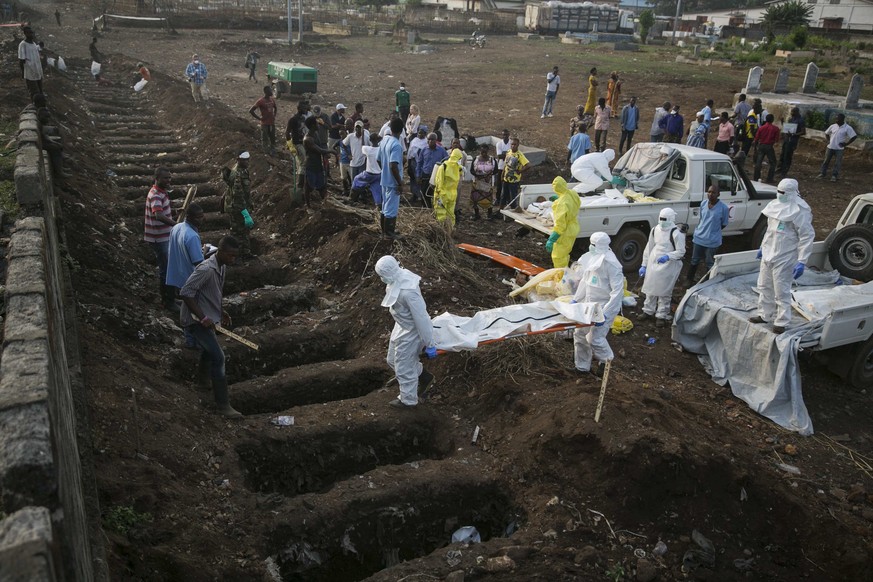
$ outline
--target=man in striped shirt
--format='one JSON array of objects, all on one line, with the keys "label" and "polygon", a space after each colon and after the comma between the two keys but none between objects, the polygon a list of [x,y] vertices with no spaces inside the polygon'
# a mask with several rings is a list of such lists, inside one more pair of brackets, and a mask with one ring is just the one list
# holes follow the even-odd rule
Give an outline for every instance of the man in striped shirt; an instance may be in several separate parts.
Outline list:
[{"label": "man in striped shirt", "polygon": [[166,281],[170,233],[176,223],[173,219],[168,190],[171,183],[171,173],[166,167],[158,167],[155,173],[155,182],[148,194],[145,207],[144,240],[149,244],[155,256],[158,267],[160,297],[165,308],[175,311],[179,309],[175,302],[173,287],[167,286]]}]

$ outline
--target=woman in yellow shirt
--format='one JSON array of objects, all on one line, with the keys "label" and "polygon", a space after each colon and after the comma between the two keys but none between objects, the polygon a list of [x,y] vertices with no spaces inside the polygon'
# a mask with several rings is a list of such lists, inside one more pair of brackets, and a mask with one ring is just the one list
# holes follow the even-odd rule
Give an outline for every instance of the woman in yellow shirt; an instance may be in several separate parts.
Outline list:
[{"label": "woman in yellow shirt", "polygon": [[596,78],[597,72],[596,67],[591,68],[588,80],[589,84],[587,99],[585,106],[584,114],[589,115],[593,115],[597,102],[597,90],[598,82]]}]

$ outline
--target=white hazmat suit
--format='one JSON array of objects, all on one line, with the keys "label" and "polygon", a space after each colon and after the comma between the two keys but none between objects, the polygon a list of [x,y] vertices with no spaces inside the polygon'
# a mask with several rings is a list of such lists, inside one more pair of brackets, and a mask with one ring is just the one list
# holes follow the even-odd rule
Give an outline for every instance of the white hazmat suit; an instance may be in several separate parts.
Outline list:
[{"label": "white hazmat suit", "polygon": [[621,309],[624,287],[624,279],[621,265],[609,246],[610,238],[604,232],[594,232],[590,238],[590,250],[579,258],[573,268],[582,274],[573,299],[577,302],[596,302],[601,306],[605,320],[603,325],[584,328],[577,328],[574,332],[574,362],[576,369],[583,372],[590,371],[593,358],[604,363],[615,358],[607,339],[613,320]]},{"label": "white hazmat suit", "polygon": [[659,224],[650,231],[648,242],[643,252],[641,274],[645,279],[641,290],[646,296],[642,312],[659,319],[671,320],[671,301],[673,289],[682,269],[682,260],[686,252],[685,235],[675,224],[676,212],[670,208],[663,208],[659,214]]},{"label": "white hazmat suit", "polygon": [[574,161],[571,167],[571,173],[574,179],[580,183],[572,189],[580,193],[586,193],[591,192],[602,185],[604,181],[609,182],[612,180],[612,174],[608,164],[615,158],[615,152],[611,148],[602,152],[597,152],[591,153],[581,156]]},{"label": "white hazmat suit", "polygon": [[423,367],[420,361],[420,354],[423,348],[433,346],[433,326],[424,300],[419,287],[420,277],[408,270],[401,268],[396,259],[391,256],[382,256],[375,265],[375,271],[386,284],[386,293],[381,305],[388,308],[395,321],[395,325],[390,338],[387,356],[387,363],[395,373],[400,388],[399,401],[406,406],[418,405],[418,386]]},{"label": "white hazmat suit", "polygon": [[759,293],[758,308],[758,317],[767,322],[772,322],[774,326],[784,328],[791,322],[791,282],[801,275],[810,256],[815,235],[810,207],[799,195],[798,182],[793,179],[783,179],[777,186],[778,198],[769,203],[761,213],[767,217],[768,224],[759,253],[761,260],[759,276],[757,284]]}]

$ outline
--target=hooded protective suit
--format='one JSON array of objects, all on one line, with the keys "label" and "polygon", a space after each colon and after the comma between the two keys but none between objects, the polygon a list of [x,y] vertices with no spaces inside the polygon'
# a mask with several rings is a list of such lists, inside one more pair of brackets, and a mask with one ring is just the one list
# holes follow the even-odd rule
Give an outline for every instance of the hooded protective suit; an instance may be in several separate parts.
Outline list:
[{"label": "hooded protective suit", "polygon": [[578,302],[596,302],[601,306],[605,320],[603,325],[584,328],[577,328],[574,332],[574,362],[576,369],[583,372],[591,369],[592,359],[596,358],[601,363],[615,358],[606,338],[614,320],[621,308],[624,289],[624,279],[621,265],[610,248],[610,238],[603,231],[591,234],[591,250],[580,257],[573,268],[581,273],[581,278],[573,299]]},{"label": "hooded protective suit", "polygon": [[601,186],[604,181],[608,182],[612,180],[612,176],[609,164],[615,157],[615,152],[611,148],[602,152],[594,152],[581,156],[574,161],[571,167],[571,174],[580,184],[573,188],[580,193],[586,193],[594,191],[597,187]]},{"label": "hooded protective suit", "polygon": [[453,226],[455,222],[455,209],[458,193],[458,187],[461,177],[462,170],[460,163],[464,156],[463,150],[455,148],[450,154],[448,160],[439,167],[435,179],[435,185],[433,197],[436,217],[440,223],[448,219]]},{"label": "hooded protective suit", "polygon": [[580,229],[578,219],[578,214],[581,202],[578,194],[567,187],[566,181],[561,177],[556,177],[552,183],[552,187],[558,198],[551,207],[554,218],[553,238],[556,232],[559,236],[553,243],[551,254],[554,268],[567,267],[569,263],[569,256]]},{"label": "hooded protective suit", "polygon": [[418,389],[419,377],[423,369],[419,356],[423,348],[432,346],[433,338],[433,326],[419,287],[420,277],[408,270],[401,268],[396,259],[389,255],[380,258],[375,265],[375,271],[386,284],[386,292],[381,305],[388,308],[395,321],[388,348],[387,363],[395,373],[400,389],[399,401],[410,406],[418,404]]},{"label": "hooded protective suit", "polygon": [[759,291],[758,314],[762,319],[780,327],[786,327],[791,321],[791,286],[794,271],[798,264],[806,265],[811,253],[815,235],[810,207],[799,195],[798,182],[793,179],[783,179],[777,186],[778,198],[767,205],[761,213],[768,218],[768,227],[765,233],[760,250],[761,264],[757,286]]},{"label": "hooded protective suit", "polygon": [[643,253],[642,263],[645,268],[644,280],[642,291],[646,296],[643,311],[649,315],[654,315],[658,318],[667,320],[671,318],[670,306],[673,289],[682,268],[682,260],[685,254],[685,236],[675,224],[676,212],[670,208],[663,208],[659,214],[659,224],[652,229]]}]

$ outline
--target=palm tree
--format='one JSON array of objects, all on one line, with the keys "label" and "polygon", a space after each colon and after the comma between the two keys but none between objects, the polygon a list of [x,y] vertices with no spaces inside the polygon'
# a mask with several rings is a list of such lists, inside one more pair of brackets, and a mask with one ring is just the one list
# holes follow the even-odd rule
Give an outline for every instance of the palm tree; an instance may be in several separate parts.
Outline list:
[{"label": "palm tree", "polygon": [[813,10],[812,6],[797,0],[790,0],[790,1],[769,6],[765,11],[762,18],[762,23],[768,36],[772,37],[777,26],[780,27],[792,28],[798,26],[808,26]]}]

